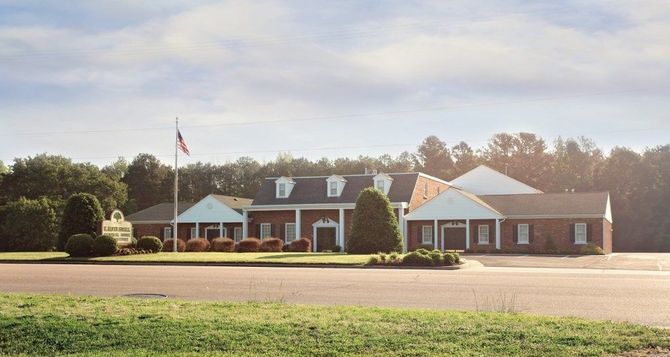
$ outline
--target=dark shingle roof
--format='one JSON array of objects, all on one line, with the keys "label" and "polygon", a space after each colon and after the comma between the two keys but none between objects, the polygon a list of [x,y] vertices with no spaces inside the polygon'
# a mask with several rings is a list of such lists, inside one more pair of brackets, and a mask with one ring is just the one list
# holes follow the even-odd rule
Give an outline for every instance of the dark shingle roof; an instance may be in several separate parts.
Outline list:
[{"label": "dark shingle roof", "polygon": [[483,195],[477,196],[482,200],[502,214],[506,216],[554,216],[577,215],[602,215],[606,214],[608,192],[590,192],[588,193],[549,193],[527,194],[499,195]]},{"label": "dark shingle roof", "polygon": [[[376,175],[371,174],[369,175],[342,175],[347,182],[340,197],[327,197],[327,183],[326,179],[330,176],[306,177],[295,177],[291,178],[296,182],[288,198],[276,198],[275,178],[266,178],[263,182],[258,193],[255,198],[252,205],[310,204],[335,203],[355,203],[358,195],[363,189],[374,185],[373,179]],[[388,174],[393,180],[388,195],[390,202],[410,202],[417,180],[419,173],[408,173],[406,174]]]},{"label": "dark shingle roof", "polygon": [[[134,222],[149,221],[160,221],[169,222],[174,219],[174,203],[160,203],[158,204],[124,217],[126,221]],[[180,214],[195,204],[191,202],[180,202],[178,206],[178,214]]]}]

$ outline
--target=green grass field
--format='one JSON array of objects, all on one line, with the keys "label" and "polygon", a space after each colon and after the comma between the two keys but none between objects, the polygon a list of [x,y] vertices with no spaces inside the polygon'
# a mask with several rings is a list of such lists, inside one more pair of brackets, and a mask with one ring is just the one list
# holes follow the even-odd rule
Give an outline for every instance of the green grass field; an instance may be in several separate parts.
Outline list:
[{"label": "green grass field", "polygon": [[0,261],[53,261],[83,260],[113,262],[153,262],[176,263],[263,263],[286,264],[326,264],[349,265],[361,265],[367,262],[369,255],[354,255],[331,253],[217,253],[213,252],[201,253],[163,253],[125,256],[113,256],[83,259],[79,258],[75,259],[69,258],[66,253],[58,252],[15,252],[8,253],[0,253]]},{"label": "green grass field", "polygon": [[519,314],[460,312],[360,307],[328,307],[293,305],[278,303],[226,303],[194,302],[165,299],[100,298],[47,295],[18,295],[0,294],[0,355],[44,355],[71,354],[91,356],[160,355],[218,355],[222,356],[273,355],[351,356],[360,355],[409,356],[467,355],[478,356],[546,356],[565,355],[598,356],[650,346],[670,346],[670,331],[629,324],[591,321],[573,318],[542,317]]}]

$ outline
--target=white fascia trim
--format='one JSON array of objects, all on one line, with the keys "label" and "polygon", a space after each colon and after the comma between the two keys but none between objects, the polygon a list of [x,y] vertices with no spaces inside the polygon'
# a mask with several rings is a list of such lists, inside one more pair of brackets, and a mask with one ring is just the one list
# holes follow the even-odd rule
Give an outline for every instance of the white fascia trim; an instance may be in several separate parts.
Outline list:
[{"label": "white fascia trim", "polygon": [[570,215],[510,215],[505,218],[512,219],[560,219],[581,218],[607,219],[606,215],[583,214],[574,214]]},{"label": "white fascia trim", "polygon": [[421,176],[438,182],[452,186],[453,186],[450,182],[440,179],[430,175],[424,174],[426,173],[419,172],[419,176]]},{"label": "white fascia trim", "polygon": [[[337,203],[335,204],[297,204],[275,205],[265,205],[247,206],[243,206],[243,210],[248,211],[259,211],[282,210],[309,209],[355,209],[355,203]],[[408,202],[392,202],[391,205],[394,208],[408,208]]]},{"label": "white fascia trim", "polygon": [[127,221],[130,222],[132,224],[139,224],[137,225],[144,224],[172,224],[172,220],[164,220],[158,221],[158,220],[156,221]]},{"label": "white fascia trim", "polygon": [[[187,223],[210,223],[214,224],[223,223],[243,223],[243,220],[241,214],[239,220],[217,220],[213,221],[205,220],[178,220],[178,224]],[[171,224],[174,221],[170,221]]]}]

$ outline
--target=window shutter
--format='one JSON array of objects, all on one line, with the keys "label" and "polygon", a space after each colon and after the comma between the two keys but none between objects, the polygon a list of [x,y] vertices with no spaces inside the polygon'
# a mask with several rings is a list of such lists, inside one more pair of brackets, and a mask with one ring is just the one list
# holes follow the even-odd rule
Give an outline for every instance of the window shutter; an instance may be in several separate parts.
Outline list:
[{"label": "window shutter", "polygon": [[518,224],[514,224],[513,227],[513,240],[515,244],[518,244]]},{"label": "window shutter", "polygon": [[275,233],[277,224],[270,224],[270,237],[276,237]]},{"label": "window shutter", "polygon": [[574,244],[575,240],[576,242],[575,235],[575,226],[574,224],[570,224],[570,238]]},{"label": "window shutter", "polygon": [[283,229],[280,229],[279,236],[279,238],[285,241],[286,239],[285,232],[286,234],[286,223],[282,224],[280,224],[280,227],[283,227]]},{"label": "window shutter", "polygon": [[422,244],[423,226],[419,224],[418,227],[417,243]]},{"label": "window shutter", "polygon": [[256,224],[255,227],[255,231],[253,237],[261,238],[260,237],[260,224]]},{"label": "window shutter", "polygon": [[529,244],[533,241],[534,237],[534,226],[535,225],[531,224],[529,226],[528,242]]},{"label": "window shutter", "polygon": [[592,241],[592,223],[591,225],[590,223],[586,225],[587,234],[586,235],[586,239],[587,243],[593,242]]},{"label": "window shutter", "polygon": [[160,232],[160,238],[161,240],[165,240],[165,237],[164,233],[165,231],[165,227],[161,227]]}]

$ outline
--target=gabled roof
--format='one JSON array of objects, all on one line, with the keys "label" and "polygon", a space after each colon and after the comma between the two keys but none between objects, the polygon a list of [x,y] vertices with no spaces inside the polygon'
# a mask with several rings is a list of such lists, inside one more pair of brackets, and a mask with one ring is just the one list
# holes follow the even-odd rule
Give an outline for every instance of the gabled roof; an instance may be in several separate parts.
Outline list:
[{"label": "gabled roof", "polygon": [[452,184],[474,194],[479,195],[514,194],[524,194],[541,193],[543,192],[530,186],[484,165],[480,165],[451,181]]},{"label": "gabled roof", "polygon": [[249,204],[252,200],[228,196],[210,194],[179,215],[178,221],[183,223],[208,222],[214,223],[221,222],[242,222],[243,218],[241,211],[241,207]]},{"label": "gabled roof", "polygon": [[504,217],[501,213],[479,198],[472,194],[456,188],[450,187],[411,212],[406,217],[407,220],[462,219],[499,219]]},{"label": "gabled roof", "polygon": [[244,206],[248,206],[252,203],[253,199],[230,196],[212,194],[211,196],[227,206],[241,213]]},{"label": "gabled roof", "polygon": [[[170,202],[166,203],[160,203],[142,210],[126,216],[125,220],[133,223],[144,222],[170,223],[174,218],[174,204]],[[190,202],[180,202],[178,206],[178,214],[181,214],[196,203]]]},{"label": "gabled roof", "polygon": [[500,195],[480,195],[479,198],[509,218],[519,217],[582,217],[586,216],[603,217],[610,219],[608,216],[609,204],[609,196],[608,192],[588,192],[586,193],[554,193],[532,194]]},{"label": "gabled roof", "polygon": [[[276,198],[275,178],[266,178],[263,182],[251,206],[267,205],[304,204],[335,203],[355,203],[359,193],[366,187],[373,187],[375,174],[369,174],[365,175],[341,175],[347,182],[340,196],[332,197],[327,197],[327,176],[297,177],[292,178],[296,183],[288,198]],[[391,202],[410,202],[419,174],[420,173],[395,173],[397,174],[386,174],[393,178],[393,182],[388,193],[388,197]]]}]

